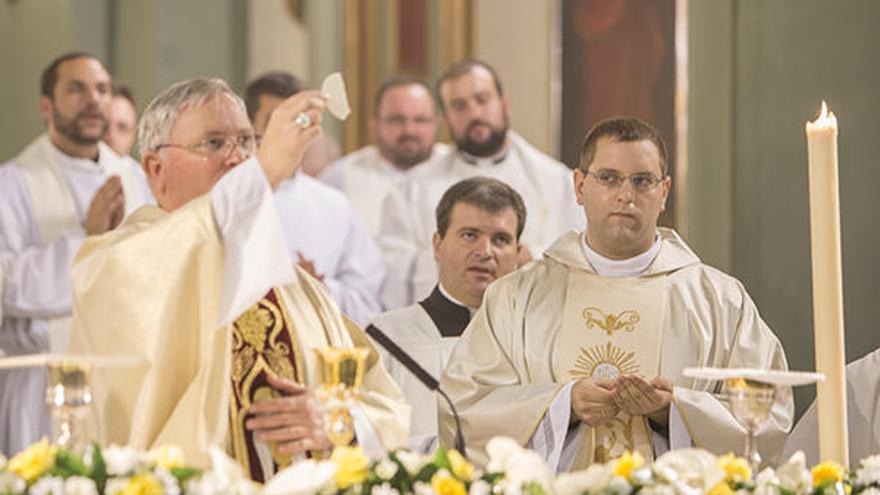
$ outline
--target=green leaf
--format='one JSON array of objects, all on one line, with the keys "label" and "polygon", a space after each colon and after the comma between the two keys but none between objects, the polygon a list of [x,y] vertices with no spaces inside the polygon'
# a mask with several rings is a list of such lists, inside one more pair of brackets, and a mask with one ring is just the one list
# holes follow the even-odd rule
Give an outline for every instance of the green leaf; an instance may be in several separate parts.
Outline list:
[{"label": "green leaf", "polygon": [[108,477],[106,463],[100,447],[96,442],[92,444],[93,449],[92,454],[92,466],[90,476],[95,482],[97,487],[98,493],[104,493],[105,484]]},{"label": "green leaf", "polygon": [[188,479],[200,473],[200,470],[193,468],[187,467],[171,468],[170,472],[178,481],[181,484]]},{"label": "green leaf", "polygon": [[49,471],[50,475],[66,478],[73,476],[86,476],[90,473],[88,469],[80,456],[67,449],[60,449],[56,455],[54,465]]}]

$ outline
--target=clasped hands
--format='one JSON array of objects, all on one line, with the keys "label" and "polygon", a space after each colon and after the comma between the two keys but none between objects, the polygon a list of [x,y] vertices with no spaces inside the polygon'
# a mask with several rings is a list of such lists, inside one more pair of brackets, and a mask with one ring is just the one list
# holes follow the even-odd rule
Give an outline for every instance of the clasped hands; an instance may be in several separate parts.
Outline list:
[{"label": "clasped hands", "polygon": [[658,376],[649,381],[637,375],[622,375],[614,379],[581,378],[573,386],[571,392],[571,409],[574,416],[572,420],[578,420],[590,426],[596,426],[606,423],[622,412],[632,416],[639,415],[646,417],[658,425],[665,427],[668,421],[668,409],[672,396],[672,385],[667,379]]},{"label": "clasped hands", "polygon": [[288,380],[269,376],[268,381],[271,386],[284,394],[282,397],[254,403],[247,412],[252,416],[245,421],[245,428],[253,432],[256,440],[276,443],[279,453],[297,454],[312,450],[323,450],[330,449],[332,445],[327,436],[324,424],[324,411],[321,404],[305,386]]}]

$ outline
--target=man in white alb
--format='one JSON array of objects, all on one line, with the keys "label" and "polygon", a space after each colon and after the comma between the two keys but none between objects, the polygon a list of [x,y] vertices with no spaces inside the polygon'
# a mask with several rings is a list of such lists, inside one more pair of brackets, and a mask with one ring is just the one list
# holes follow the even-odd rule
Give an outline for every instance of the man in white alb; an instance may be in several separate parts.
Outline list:
[{"label": "man in white alb", "polygon": [[[374,318],[366,333],[372,336],[377,332],[384,333],[435,378],[439,378],[453,348],[482,301],[485,290],[493,281],[515,270],[520,250],[519,237],[526,223],[526,211],[522,199],[512,188],[497,180],[485,177],[474,177],[454,184],[442,197],[436,210],[437,230],[433,237],[433,252],[439,271],[439,281],[430,295],[416,304],[384,313]],[[417,413],[411,416],[410,448],[427,453],[432,452],[437,443],[437,419],[434,394],[389,353],[380,351],[383,356],[383,363]]]},{"label": "man in white alb", "polygon": [[531,219],[522,236],[524,262],[550,245],[559,235],[581,225],[580,213],[576,207],[570,185],[571,171],[561,163],[543,154],[509,128],[508,102],[503,93],[501,82],[493,68],[480,61],[466,60],[451,66],[438,80],[437,87],[446,123],[457,149],[443,158],[417,168],[389,194],[383,207],[380,241],[388,270],[382,302],[389,308],[410,304],[427,295],[436,282],[437,273],[431,250],[431,237],[435,229],[434,210],[444,191],[461,179],[481,175],[499,179],[514,188],[523,198]]},{"label": "man in white alb", "polygon": [[[380,293],[385,273],[384,260],[373,238],[362,224],[343,194],[298,169],[294,175],[283,182],[275,192],[275,202],[291,258],[327,286],[343,313],[361,326],[366,325],[370,318],[381,312]],[[301,88],[295,77],[285,72],[269,72],[248,83],[245,90],[248,113],[257,135],[264,134],[272,110],[285,99],[299,92]]]},{"label": "man in white alb", "polygon": [[[65,350],[71,313],[70,268],[74,256],[85,238],[115,228],[126,214],[142,204],[142,184],[133,170],[100,140],[107,126],[107,115],[111,97],[111,78],[100,61],[87,53],[68,53],[53,60],[41,74],[39,108],[47,126],[46,130],[17,156],[0,167],[0,290],[3,320],[0,329],[0,347],[6,356]],[[13,454],[49,433],[49,420],[45,400],[45,371],[38,369],[0,370],[0,449],[6,455]]]},{"label": "man in white alb", "polygon": [[[605,120],[588,132],[574,177],[574,192],[587,217],[586,231],[565,233],[544,254],[543,258],[496,282],[486,291],[483,304],[449,359],[441,384],[457,407],[471,456],[485,462],[485,443],[495,435],[508,435],[539,451],[556,471],[581,468],[636,450],[649,459],[668,449],[694,445],[720,454],[741,449],[744,430],[733,417],[723,399],[722,383],[683,377],[683,368],[707,366],[787,369],[784,352],[776,336],[762,320],[740,281],[702,263],[673,230],[656,227],[671,186],[665,145],[655,128],[631,116]],[[780,453],[793,418],[791,389],[780,389],[767,422],[756,437],[764,462],[773,464]],[[455,428],[449,411],[440,403],[440,435],[442,444],[450,446]]]},{"label": "man in white alb", "polygon": [[142,179],[144,200],[148,204],[156,205],[151,191],[141,164],[130,155],[136,138],[137,112],[134,96],[129,86],[114,80],[112,87],[112,98],[108,116],[108,125],[102,140],[125,161],[138,175]]},{"label": "man in white alb", "polygon": [[346,155],[326,169],[318,178],[344,192],[358,214],[375,238],[379,235],[382,218],[382,206],[388,192],[420,165],[442,159],[449,151],[448,145],[436,142],[437,126],[437,114],[433,95],[429,87],[421,80],[412,78],[396,78],[385,82],[377,92],[371,126],[376,144],[367,146]]}]

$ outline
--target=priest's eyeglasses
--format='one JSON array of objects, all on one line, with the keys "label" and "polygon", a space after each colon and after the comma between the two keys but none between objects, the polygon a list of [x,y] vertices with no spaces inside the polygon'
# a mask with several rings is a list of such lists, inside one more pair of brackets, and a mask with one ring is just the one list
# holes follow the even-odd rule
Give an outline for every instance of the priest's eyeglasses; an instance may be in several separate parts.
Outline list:
[{"label": "priest's eyeglasses", "polygon": [[624,182],[628,180],[634,189],[641,193],[650,191],[657,187],[663,180],[663,177],[659,178],[648,172],[637,173],[628,175],[622,175],[614,171],[608,170],[601,170],[597,172],[588,171],[587,175],[591,176],[602,186],[609,189],[618,189]]},{"label": "priest's eyeglasses", "polygon": [[161,144],[155,147],[156,151],[166,148],[179,148],[184,149],[208,159],[226,159],[234,149],[239,149],[245,152],[248,157],[255,152],[258,140],[254,134],[242,134],[234,136],[212,136],[205,139],[198,143],[190,145],[184,145],[171,143]]}]

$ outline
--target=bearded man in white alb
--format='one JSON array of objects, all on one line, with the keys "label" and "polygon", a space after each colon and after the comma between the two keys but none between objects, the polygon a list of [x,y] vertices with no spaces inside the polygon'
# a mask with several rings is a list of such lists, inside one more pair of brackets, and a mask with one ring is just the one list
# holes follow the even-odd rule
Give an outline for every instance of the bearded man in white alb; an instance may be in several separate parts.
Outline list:
[{"label": "bearded man in white alb", "polygon": [[[459,409],[470,455],[483,462],[486,442],[495,435],[507,435],[538,450],[557,471],[580,468],[636,450],[649,459],[668,449],[695,445],[720,454],[741,449],[744,431],[721,400],[722,384],[683,377],[683,368],[698,366],[787,369],[786,359],[778,339],[759,316],[754,304],[739,281],[702,263],[673,230],[656,227],[671,186],[664,143],[655,128],[633,117],[622,117],[601,122],[586,136],[579,168],[574,171],[574,191],[587,216],[587,231],[564,234],[544,254],[544,258],[490,285],[480,308],[449,360],[441,385]],[[778,392],[768,423],[757,435],[758,447],[765,462],[773,463],[781,450],[792,421],[793,405],[789,388]],[[441,403],[440,432],[442,444],[451,445],[455,426],[448,411]]]},{"label": "bearded man in white alb", "polygon": [[[108,114],[111,98],[111,78],[99,59],[85,53],[67,53],[53,60],[41,74],[39,110],[48,128],[15,158],[0,166],[0,289],[3,319],[0,328],[0,348],[6,356],[65,350],[70,325],[71,303],[69,270],[75,254],[87,236],[100,234],[116,227],[125,215],[143,204],[143,183],[118,155],[100,141],[108,125]],[[49,416],[45,402],[45,370],[32,369],[0,370],[0,451],[11,456],[49,433]]]},{"label": "bearded man in white alb", "polygon": [[204,466],[209,446],[225,446],[254,479],[263,482],[298,456],[330,447],[323,423],[323,411],[310,390],[321,378],[313,349],[330,345],[338,347],[364,346],[370,349],[359,406],[353,409],[355,438],[368,452],[401,446],[406,442],[408,409],[363,332],[342,317],[324,286],[296,266],[288,256],[272,195],[274,189],[295,171],[306,148],[321,134],[319,125],[325,100],[315,91],[304,91],[282,102],[273,112],[259,149],[242,101],[221,79],[193,79],[174,84],[154,99],[142,116],[139,132],[142,162],[160,207],[142,207],[116,231],[86,243],[75,260],[72,277],[75,307],[71,351],[89,354],[134,356],[138,366],[116,369],[95,378],[93,426],[100,441],[146,448],[170,442],[181,446],[192,463]]},{"label": "bearded man in white alb", "polygon": [[479,175],[495,178],[507,184],[520,194],[529,213],[530,221],[522,236],[521,264],[547,248],[560,234],[581,226],[581,218],[570,185],[570,171],[566,166],[539,151],[510,128],[508,101],[503,92],[501,81],[494,69],[482,61],[465,60],[450,67],[438,80],[437,89],[445,120],[457,149],[443,158],[418,167],[388,194],[384,205],[379,244],[386,258],[387,273],[382,302],[388,309],[411,304],[428,295],[437,280],[437,268],[434,262],[431,244],[432,236],[436,229],[434,211],[441,196],[449,187],[460,180]]}]

